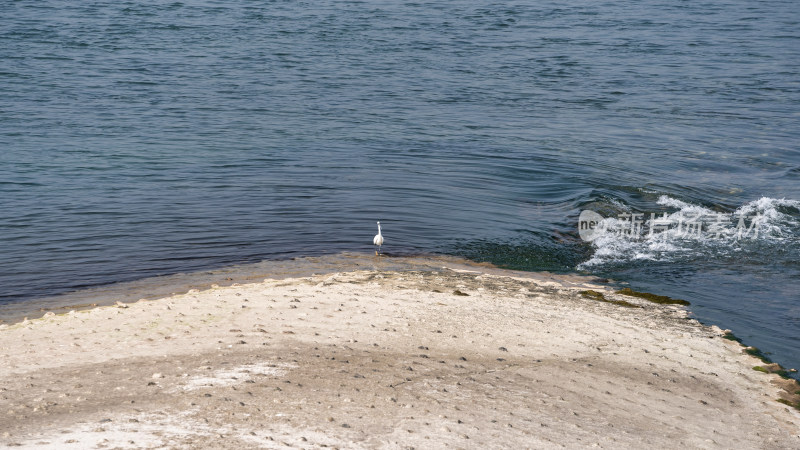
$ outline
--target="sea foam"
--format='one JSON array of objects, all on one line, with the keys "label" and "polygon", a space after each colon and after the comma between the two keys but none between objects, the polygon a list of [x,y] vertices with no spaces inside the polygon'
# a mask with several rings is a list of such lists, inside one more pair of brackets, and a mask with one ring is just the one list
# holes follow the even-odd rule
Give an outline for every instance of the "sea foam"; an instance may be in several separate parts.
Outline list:
[{"label": "sea foam", "polygon": [[800,241],[800,201],[765,197],[743,204],[732,212],[722,212],[663,195],[656,202],[665,209],[661,211],[643,212],[635,218],[626,215],[604,218],[599,224],[597,234],[591,242],[595,250],[591,258],[579,265],[578,269],[584,270],[610,264],[618,264],[633,261],[674,261],[684,258],[699,258],[720,257],[758,252],[763,253],[765,246],[797,246]]}]

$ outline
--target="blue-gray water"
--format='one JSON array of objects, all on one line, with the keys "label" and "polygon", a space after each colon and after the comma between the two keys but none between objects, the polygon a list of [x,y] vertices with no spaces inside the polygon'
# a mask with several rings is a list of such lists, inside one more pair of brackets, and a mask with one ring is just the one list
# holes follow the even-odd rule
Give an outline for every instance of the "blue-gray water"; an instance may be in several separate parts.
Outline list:
[{"label": "blue-gray water", "polygon": [[[635,288],[692,300],[695,317],[733,330],[748,343],[763,348],[784,365],[800,367],[800,77],[800,7],[796,1],[655,1],[561,2],[223,1],[92,1],[21,0],[4,2],[0,11],[0,302],[26,302],[80,288],[252,261],[348,251],[370,251],[376,220],[382,220],[388,253],[447,253],[525,270],[580,270],[628,282]],[[772,234],[741,240],[673,239],[640,242],[606,239],[589,244],[578,239],[577,214],[588,208],[610,217],[626,212],[683,214],[699,208],[713,212],[756,211],[767,217]]]}]

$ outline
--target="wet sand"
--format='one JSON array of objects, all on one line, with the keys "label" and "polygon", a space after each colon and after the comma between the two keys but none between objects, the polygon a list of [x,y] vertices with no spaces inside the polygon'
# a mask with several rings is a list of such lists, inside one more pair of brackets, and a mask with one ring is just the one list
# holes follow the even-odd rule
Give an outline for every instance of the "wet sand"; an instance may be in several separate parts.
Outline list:
[{"label": "wet sand", "polygon": [[[367,270],[221,286],[157,299],[55,314],[0,327],[0,444],[52,449],[87,448],[540,448],[571,447],[634,448],[800,448],[800,412],[775,401],[786,395],[775,375],[755,371],[758,360],[744,353],[738,343],[722,339],[722,330],[688,319],[685,309],[620,295],[589,279],[515,273],[488,269],[441,268],[441,261],[432,261],[425,269]],[[596,301],[580,294],[587,289],[604,292],[608,300],[623,300],[638,307]]]}]

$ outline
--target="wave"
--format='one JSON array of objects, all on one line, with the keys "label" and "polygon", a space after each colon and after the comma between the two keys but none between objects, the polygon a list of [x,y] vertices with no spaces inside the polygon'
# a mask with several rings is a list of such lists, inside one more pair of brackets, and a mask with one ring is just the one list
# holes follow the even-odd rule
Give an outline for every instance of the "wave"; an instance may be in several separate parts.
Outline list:
[{"label": "wave", "polygon": [[629,211],[614,217],[600,218],[590,237],[594,252],[590,259],[578,265],[579,270],[595,269],[603,266],[629,263],[635,261],[653,261],[657,262],[735,257],[746,262],[763,262],[765,254],[774,257],[775,253],[765,253],[773,249],[782,254],[797,255],[800,245],[800,201],[765,197],[744,204],[733,211],[719,211],[663,195],[655,202],[664,210],[638,213]]}]

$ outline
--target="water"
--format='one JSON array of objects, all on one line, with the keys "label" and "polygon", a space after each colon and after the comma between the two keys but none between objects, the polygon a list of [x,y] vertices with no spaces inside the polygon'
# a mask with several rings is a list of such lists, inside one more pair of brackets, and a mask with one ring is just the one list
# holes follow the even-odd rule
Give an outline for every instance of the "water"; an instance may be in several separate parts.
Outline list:
[{"label": "water", "polygon": [[[793,1],[623,2],[483,2],[293,1],[77,2],[21,0],[3,3],[0,20],[0,303],[27,304],[68,291],[264,260],[352,252],[370,252],[377,219],[384,225],[385,251],[394,254],[443,253],[525,270],[581,271],[613,278],[639,289],[691,300],[695,317],[733,330],[786,366],[800,366],[800,247],[798,243],[800,186],[800,7]],[[663,237],[661,241],[628,242],[611,237],[588,245],[577,237],[578,212],[590,208],[608,217],[628,212],[681,214],[696,208],[725,213],[758,206],[775,211],[768,224],[781,233],[735,242]]]}]

